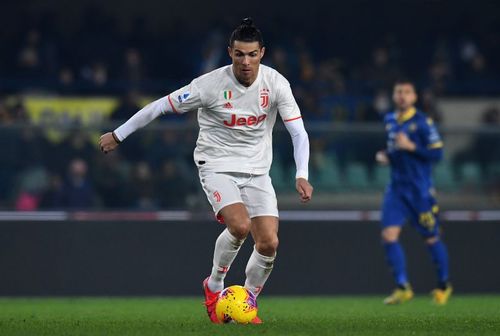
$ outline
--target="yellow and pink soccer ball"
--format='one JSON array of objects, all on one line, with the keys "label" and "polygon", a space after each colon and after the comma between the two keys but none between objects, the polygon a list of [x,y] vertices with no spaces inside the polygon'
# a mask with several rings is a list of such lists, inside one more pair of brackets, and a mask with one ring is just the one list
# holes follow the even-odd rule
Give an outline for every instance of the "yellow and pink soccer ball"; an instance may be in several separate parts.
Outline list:
[{"label": "yellow and pink soccer ball", "polygon": [[219,320],[224,323],[237,322],[235,323],[245,324],[250,323],[257,315],[258,308],[256,298],[253,293],[242,286],[237,285],[233,285],[222,290],[216,305],[216,313]]}]

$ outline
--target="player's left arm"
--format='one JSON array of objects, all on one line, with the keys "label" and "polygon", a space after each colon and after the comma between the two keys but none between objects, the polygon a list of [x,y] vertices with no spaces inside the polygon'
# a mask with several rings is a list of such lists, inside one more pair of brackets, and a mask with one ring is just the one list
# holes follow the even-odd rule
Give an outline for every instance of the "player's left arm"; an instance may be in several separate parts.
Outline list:
[{"label": "player's left arm", "polygon": [[309,147],[309,142],[308,135],[305,129],[302,118],[300,118],[293,120],[284,120],[285,125],[292,138],[294,153],[294,158],[296,165],[297,172],[296,173],[296,188],[301,198],[301,202],[308,202],[312,196],[313,188],[308,181],[308,177]]},{"label": "player's left arm", "polygon": [[287,130],[291,136],[293,145],[294,154],[294,158],[296,166],[296,189],[300,196],[302,202],[308,202],[312,196],[313,188],[308,180],[308,168],[310,152],[308,135],[305,129],[300,110],[294,98],[289,84],[286,81],[281,87],[277,97],[278,97],[278,110]]},{"label": "player's left arm", "polygon": [[396,137],[396,145],[401,149],[406,150],[425,160],[436,162],[442,159],[443,155],[443,143],[438,131],[431,118],[427,118],[426,122],[421,122],[418,128],[420,136],[422,140],[422,144],[411,141],[405,133],[399,133]]}]

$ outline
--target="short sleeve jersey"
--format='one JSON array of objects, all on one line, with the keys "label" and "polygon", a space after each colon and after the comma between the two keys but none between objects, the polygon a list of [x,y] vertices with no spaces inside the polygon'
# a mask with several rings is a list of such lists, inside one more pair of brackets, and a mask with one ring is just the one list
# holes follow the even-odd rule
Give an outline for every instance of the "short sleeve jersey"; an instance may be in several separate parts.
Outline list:
[{"label": "short sleeve jersey", "polygon": [[246,87],[239,83],[232,70],[232,65],[227,65],[194,79],[190,84],[171,93],[168,97],[169,108],[177,113],[183,113],[194,110],[198,110],[199,133],[194,154],[195,163],[200,167],[217,172],[238,172],[256,174],[264,174],[269,171],[272,160],[272,133],[278,112],[284,122],[290,121],[301,118],[300,111],[293,96],[289,82],[275,70],[265,65],[260,65],[257,77],[250,87]]}]

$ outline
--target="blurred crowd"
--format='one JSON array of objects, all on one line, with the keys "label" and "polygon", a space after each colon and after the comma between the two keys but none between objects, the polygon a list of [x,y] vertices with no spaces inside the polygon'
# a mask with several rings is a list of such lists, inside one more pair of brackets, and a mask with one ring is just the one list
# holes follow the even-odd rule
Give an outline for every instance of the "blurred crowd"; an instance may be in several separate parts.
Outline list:
[{"label": "blurred crowd", "polygon": [[[200,188],[192,156],[198,129],[189,119],[173,121],[166,117],[157,121],[156,127],[139,131],[131,136],[117,151],[104,155],[97,146],[97,138],[104,130],[73,127],[59,130],[65,136],[56,142],[47,135],[50,129],[31,124],[26,118],[26,112],[21,103],[13,103],[11,107],[0,104],[0,156],[2,160],[0,167],[0,209],[35,210],[72,209],[115,209],[146,210],[200,208],[206,207],[205,198]],[[310,173],[317,192],[337,193],[352,192],[381,192],[388,181],[387,169],[375,164],[374,155],[376,151],[385,147],[385,136],[382,127],[372,127],[364,130],[353,127],[361,124],[351,123],[352,127],[334,130],[317,128],[321,123],[307,121],[311,143]],[[500,137],[498,131],[500,124],[500,108],[489,108],[483,112],[482,128],[473,134],[469,144],[438,165],[443,173],[437,176],[438,189],[456,192],[466,191],[478,193],[490,192],[500,198]],[[289,135],[278,122],[274,140],[274,158],[271,174],[277,192],[293,192],[294,161]],[[112,126],[121,122],[123,105],[118,105],[112,115]],[[444,133],[445,143],[448,136]]]},{"label": "blurred crowd", "polygon": [[[0,137],[2,161],[0,168],[0,209],[14,208],[18,210],[57,209],[110,209],[151,210],[164,208],[175,209],[193,205],[189,197],[198,193],[196,173],[191,158],[191,152],[194,145],[194,135],[189,132],[178,133],[168,130],[144,134],[122,147],[118,151],[105,155],[96,147],[95,134],[75,129],[71,130],[64,140],[56,143],[48,139],[43,129],[29,126],[1,127]],[[182,141],[180,137],[185,137],[188,141]]]},{"label": "blurred crowd", "polygon": [[[167,127],[163,130],[141,133],[116,152],[103,156],[96,146],[95,133],[72,128],[61,142],[49,141],[41,128],[31,126],[22,99],[22,94],[97,95],[122,96],[120,102],[111,115],[111,121],[118,124],[140,109],[138,97],[142,95],[159,96],[187,83],[190,79],[230,62],[226,52],[228,36],[234,25],[224,24],[202,32],[195,32],[184,26],[157,34],[150,32],[145,18],[136,18],[127,32],[119,31],[114,23],[114,18],[91,8],[82,16],[81,27],[68,35],[55,27],[53,17],[43,16],[32,24],[23,25],[12,35],[0,35],[0,45],[5,45],[0,56],[0,145],[0,208],[14,208],[20,210],[53,209],[93,209],[116,208],[145,210],[197,206],[201,193],[192,161],[196,130],[188,127],[180,131]],[[275,68],[290,80],[296,98],[307,121],[313,123],[362,123],[380,122],[381,118],[391,107],[391,86],[398,77],[409,77],[415,80],[420,90],[419,107],[439,122],[442,117],[436,105],[436,97],[460,95],[494,95],[500,92],[499,60],[500,56],[500,34],[494,32],[486,36],[469,32],[451,32],[440,36],[424,35],[425,43],[407,39],[404,33],[380,35],[375,41],[368,37],[346,43],[345,49],[329,45],[321,36],[301,34],[291,36],[282,21],[273,26],[269,21],[263,29],[267,49],[263,63]],[[378,180],[372,153],[384,146],[384,133],[363,133],[362,137],[345,134],[334,136],[320,132],[311,132],[311,170],[314,176],[323,176],[327,186],[334,179],[341,181],[354,169],[349,163],[360,163],[368,181]],[[499,176],[498,165],[500,138],[495,132],[479,132],[468,147],[451,158],[453,178],[458,181],[464,177],[462,166],[475,161],[484,176],[493,176],[493,180]],[[277,164],[273,166],[273,175],[279,190],[281,174],[287,183],[293,163],[289,138],[275,140]],[[500,113],[497,107],[483,111],[483,125],[500,127]],[[190,125],[195,115],[175,118],[178,123]],[[359,176],[353,176],[353,184],[359,183]]]},{"label": "blurred crowd", "polygon": [[[132,88],[163,93],[185,81],[229,62],[226,50],[228,38],[237,21],[229,23],[223,20],[215,23],[211,29],[201,31],[190,29],[189,25],[176,23],[170,30],[152,32],[145,17],[137,16],[127,31],[118,29],[117,18],[96,7],[89,7],[81,16],[81,23],[70,32],[64,31],[57,25],[58,19],[54,14],[41,13],[35,17],[27,17],[24,24],[11,34],[0,34],[0,45],[6,46],[0,56],[0,72],[5,90],[65,93],[118,94]],[[500,58],[500,33],[494,30],[487,34],[478,33],[473,30],[450,31],[445,34],[433,34],[415,29],[409,35],[404,31],[381,34],[374,40],[370,34],[356,35],[356,41],[343,40],[333,28],[323,27],[323,34],[332,36],[331,40],[325,40],[306,27],[291,35],[288,26],[291,22],[260,22],[268,51],[263,62],[274,67],[293,82],[298,95],[312,97],[317,101],[326,96],[342,96],[348,94],[375,95],[389,89],[394,80],[400,76],[411,77],[422,87],[437,95],[450,94],[493,94],[498,92],[499,64],[495,61]]]}]

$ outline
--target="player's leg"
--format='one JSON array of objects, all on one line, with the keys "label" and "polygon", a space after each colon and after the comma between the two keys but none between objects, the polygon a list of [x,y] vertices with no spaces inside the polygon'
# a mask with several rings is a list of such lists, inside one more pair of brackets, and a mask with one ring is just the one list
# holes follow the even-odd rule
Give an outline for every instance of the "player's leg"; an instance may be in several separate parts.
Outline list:
[{"label": "player's leg", "polygon": [[255,246],[246,266],[246,276],[245,287],[251,291],[257,296],[261,291],[269,276],[273,268],[279,241],[278,240],[278,218],[271,216],[260,216],[252,218],[251,231],[252,236],[255,242]]},{"label": "player's leg", "polygon": [[385,304],[396,304],[405,302],[409,300],[413,297],[413,292],[409,283],[406,267],[406,260],[404,251],[399,241],[402,225],[406,222],[407,211],[406,207],[400,195],[395,192],[388,190],[385,195],[382,210],[382,225],[381,238],[384,249],[386,261],[392,273],[396,288],[384,301]]},{"label": "player's leg", "polygon": [[412,299],[414,294],[408,279],[406,268],[405,254],[399,241],[399,237],[401,230],[401,226],[393,226],[386,226],[382,231],[382,237],[387,264],[391,270],[396,287],[390,295],[384,299],[384,304],[398,304],[403,303]]},{"label": "player's leg", "polygon": [[453,289],[449,280],[449,262],[447,248],[439,235],[435,237],[427,238],[425,241],[435,267],[436,275],[438,280],[436,288],[431,293],[434,303],[441,305],[446,304],[452,293]]},{"label": "player's leg", "polygon": [[[278,216],[258,216],[251,219],[251,233],[255,243],[253,251],[249,259],[245,270],[246,276],[245,287],[257,296],[260,294],[273,269],[278,245]],[[253,324],[261,324],[262,320],[257,316],[250,322]]]},{"label": "player's leg", "polygon": [[392,273],[395,284],[400,287],[404,286],[409,282],[406,269],[406,263],[404,251],[399,241],[399,239],[402,227],[406,220],[406,216],[405,205],[398,194],[389,190],[385,196],[382,211],[382,226],[381,237],[387,263]]},{"label": "player's leg", "polygon": [[401,226],[397,225],[391,225],[383,228],[382,231],[381,236],[384,248],[387,263],[391,270],[395,284],[400,287],[405,286],[409,282],[406,270],[406,266],[405,255],[402,247],[399,241],[399,238],[401,230]]},{"label": "player's leg", "polygon": [[230,174],[225,174],[200,171],[200,181],[209,201],[213,208],[216,215],[221,215],[224,220],[226,227],[219,236],[216,241],[213,257],[213,262],[211,274],[203,282],[203,286],[205,294],[205,303],[210,320],[215,323],[220,323],[217,318],[215,311],[215,307],[218,297],[219,292],[223,289],[225,276],[250,230],[250,220],[246,208],[243,204],[237,182]]},{"label": "player's leg", "polygon": [[251,223],[246,207],[243,203],[236,203],[224,207],[218,212],[224,219],[226,228],[219,236],[216,241],[214,252],[212,271],[208,281],[208,286],[212,291],[217,292],[224,288],[224,278],[247,236],[250,231]]},{"label": "player's leg", "polygon": [[418,217],[415,221],[417,225],[417,229],[423,237],[435,268],[435,270],[437,281],[437,286],[432,292],[433,300],[438,304],[445,304],[448,300],[452,292],[452,288],[449,279],[449,259],[446,246],[441,237],[441,233],[440,222],[438,216],[438,208],[432,196],[430,199],[421,201]]},{"label": "player's leg", "polygon": [[253,252],[247,264],[246,271],[247,278],[244,286],[256,295],[259,295],[272,270],[278,245],[278,212],[276,195],[269,175],[254,175],[241,189],[241,196],[248,209],[251,220],[251,233],[255,243]]},{"label": "player's leg", "polygon": [[[269,277],[274,265],[278,243],[278,212],[276,195],[269,175],[262,175],[254,176],[245,185],[242,189],[241,195],[248,209],[251,220],[251,233],[255,243],[254,249],[248,261],[246,268],[246,276],[245,287],[256,295],[259,295]],[[257,316],[251,323],[256,324],[262,323],[261,319]]]}]

